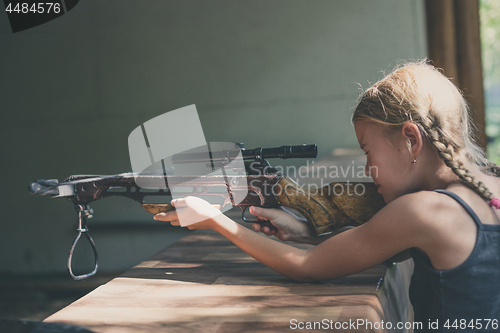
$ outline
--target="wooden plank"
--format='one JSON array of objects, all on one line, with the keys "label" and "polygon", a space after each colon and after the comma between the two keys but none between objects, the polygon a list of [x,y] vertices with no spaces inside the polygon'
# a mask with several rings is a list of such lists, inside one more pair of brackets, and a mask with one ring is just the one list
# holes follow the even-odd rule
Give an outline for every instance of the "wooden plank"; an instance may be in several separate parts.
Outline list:
[{"label": "wooden plank", "polygon": [[[155,332],[159,331],[178,332],[273,332],[290,331],[291,320],[298,322],[345,322],[361,319],[379,323],[386,319],[385,312],[396,305],[389,301],[394,298],[393,291],[399,285],[407,288],[407,281],[401,281],[401,276],[394,274],[396,266],[379,265],[363,272],[346,277],[317,283],[297,283],[273,271],[247,255],[219,234],[209,231],[196,231],[119,277],[100,287],[47,319],[46,322],[58,322],[84,326],[95,332]],[[402,304],[408,304],[406,296],[398,300]],[[379,329],[353,331],[386,332]],[[403,320],[390,314],[391,320]],[[391,283],[391,287],[385,285],[384,279]],[[295,245],[304,248],[308,246]]]}]

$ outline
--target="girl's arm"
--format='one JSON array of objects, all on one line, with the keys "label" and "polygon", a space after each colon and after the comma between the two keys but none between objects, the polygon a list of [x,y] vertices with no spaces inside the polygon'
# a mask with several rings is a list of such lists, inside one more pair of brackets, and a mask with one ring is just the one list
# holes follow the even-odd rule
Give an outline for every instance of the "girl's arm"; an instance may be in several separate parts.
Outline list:
[{"label": "girl's arm", "polygon": [[395,200],[385,207],[369,221],[361,226],[346,231],[330,238],[310,250],[303,250],[271,239],[258,234],[233,221],[224,215],[215,213],[214,208],[201,199],[190,197],[173,201],[177,212],[164,213],[155,217],[160,220],[169,221],[174,225],[179,225],[178,216],[191,229],[212,229],[223,235],[248,254],[264,264],[282,274],[295,280],[302,281],[322,280],[346,275],[362,271],[382,262],[394,255],[412,247],[417,247],[423,236],[418,221],[421,216],[414,207],[415,194],[410,194]]}]

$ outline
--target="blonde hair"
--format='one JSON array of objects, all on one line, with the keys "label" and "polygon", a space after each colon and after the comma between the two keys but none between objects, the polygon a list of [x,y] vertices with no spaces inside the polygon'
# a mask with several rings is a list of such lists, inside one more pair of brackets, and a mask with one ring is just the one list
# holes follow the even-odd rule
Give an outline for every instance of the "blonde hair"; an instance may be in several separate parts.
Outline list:
[{"label": "blonde hair", "polygon": [[375,83],[362,94],[353,114],[352,121],[361,120],[368,120],[381,126],[389,132],[400,129],[405,122],[412,122],[418,126],[423,137],[428,139],[448,167],[468,186],[486,200],[491,200],[493,195],[482,182],[478,181],[464,165],[462,159],[467,158],[472,162],[484,168],[488,167],[492,171],[498,175],[500,168],[486,159],[483,150],[475,143],[472,123],[469,115],[467,103],[458,88],[436,68],[422,61],[415,63],[409,63],[397,68],[383,79]]}]

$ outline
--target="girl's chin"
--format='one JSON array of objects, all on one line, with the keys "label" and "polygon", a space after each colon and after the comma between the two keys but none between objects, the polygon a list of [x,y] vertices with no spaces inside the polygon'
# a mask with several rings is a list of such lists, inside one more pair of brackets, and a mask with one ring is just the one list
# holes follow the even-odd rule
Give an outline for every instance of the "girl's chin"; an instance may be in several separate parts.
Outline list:
[{"label": "girl's chin", "polygon": [[386,193],[385,194],[380,192],[379,190],[379,192],[382,196],[384,200],[385,203],[388,204],[396,198],[392,195],[390,195]]},{"label": "girl's chin", "polygon": [[406,193],[397,192],[385,193],[379,191],[383,198],[385,203],[388,204],[398,198],[406,194]]}]

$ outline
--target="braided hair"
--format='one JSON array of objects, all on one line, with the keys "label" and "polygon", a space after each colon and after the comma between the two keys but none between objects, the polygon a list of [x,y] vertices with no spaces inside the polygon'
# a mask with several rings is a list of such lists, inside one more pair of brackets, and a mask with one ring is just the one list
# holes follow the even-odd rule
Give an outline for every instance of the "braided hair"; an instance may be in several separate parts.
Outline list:
[{"label": "braided hair", "polygon": [[359,120],[368,120],[381,125],[389,131],[400,129],[404,123],[411,122],[417,125],[423,137],[428,139],[445,163],[459,177],[463,184],[469,187],[491,204],[498,201],[483,183],[479,181],[464,165],[464,158],[483,168],[483,172],[500,176],[500,167],[486,159],[483,150],[474,142],[474,129],[470,118],[467,104],[459,89],[437,69],[423,61],[414,63],[409,63],[397,68],[383,79],[375,83],[362,94],[353,114],[352,121]]}]

